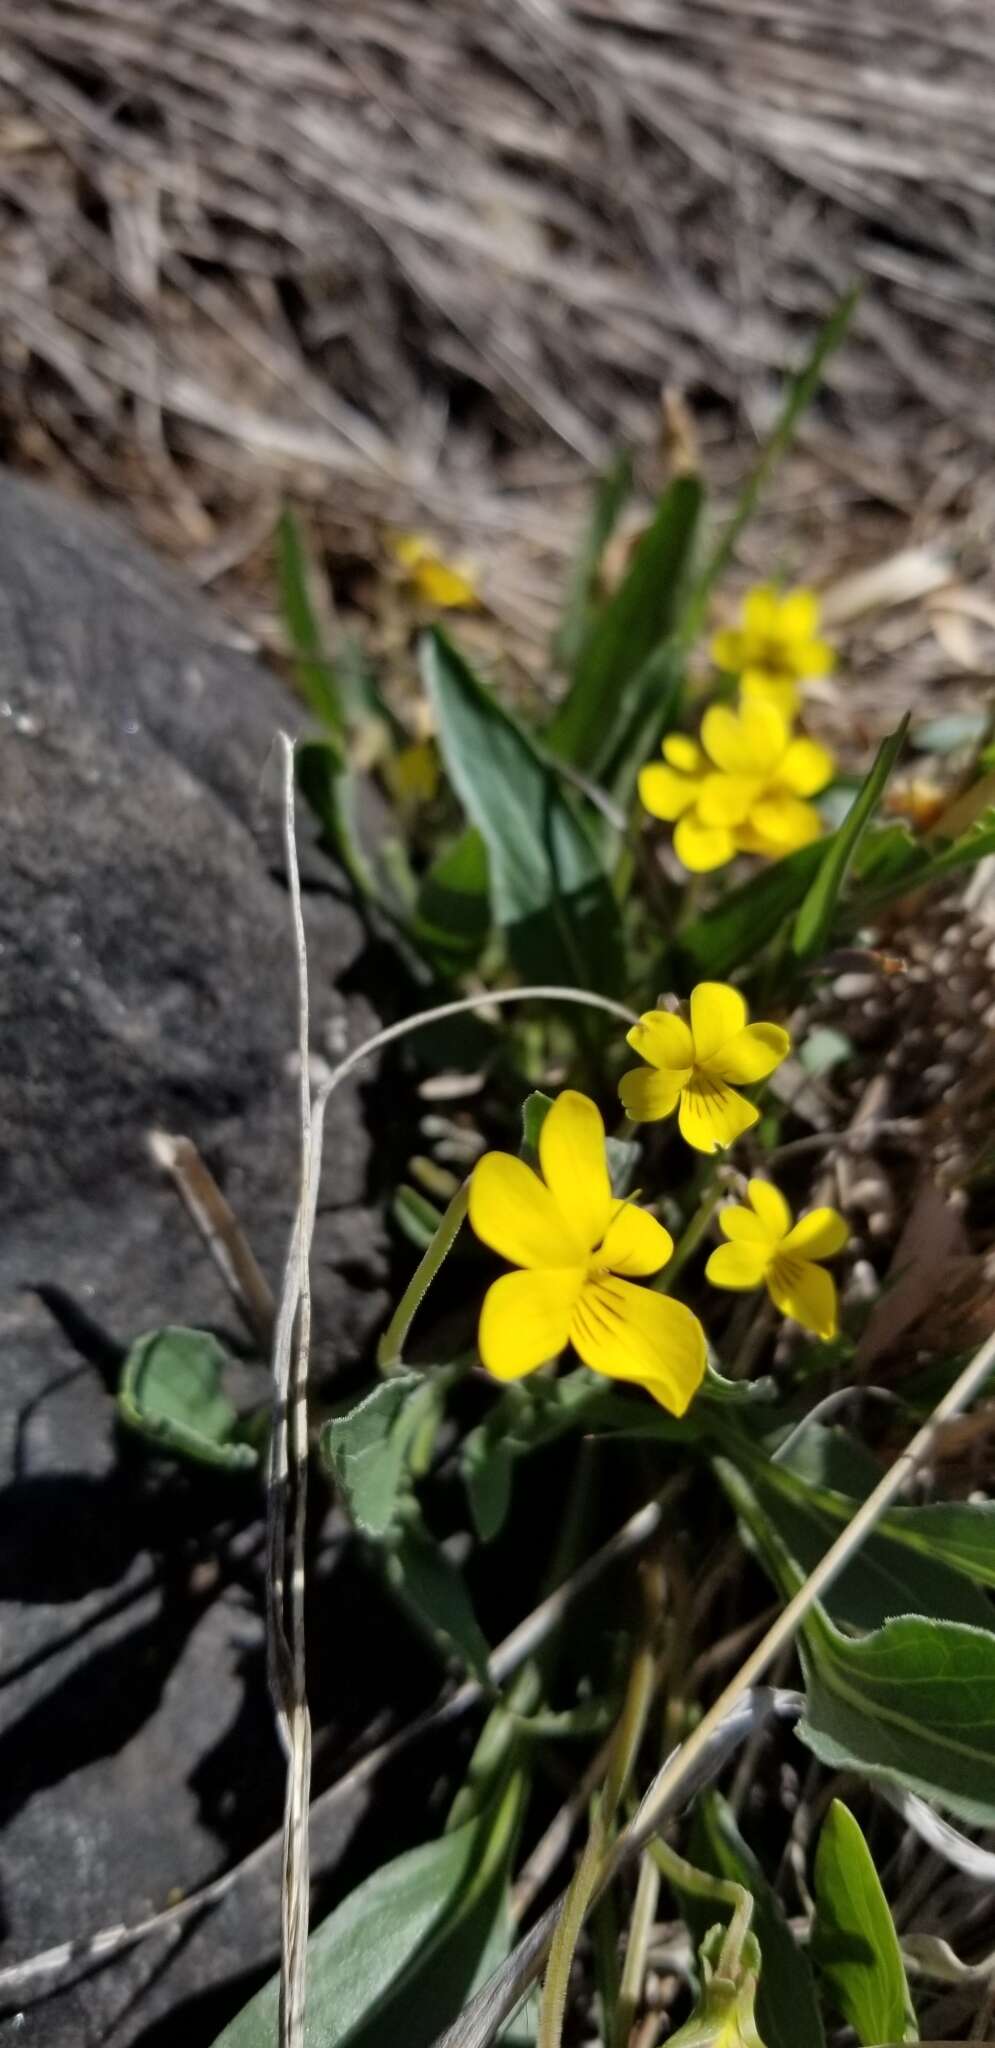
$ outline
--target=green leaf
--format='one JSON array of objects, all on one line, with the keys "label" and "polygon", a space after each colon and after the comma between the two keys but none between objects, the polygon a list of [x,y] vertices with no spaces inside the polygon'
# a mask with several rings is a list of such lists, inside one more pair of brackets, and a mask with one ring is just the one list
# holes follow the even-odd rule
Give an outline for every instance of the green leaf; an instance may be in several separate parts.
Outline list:
[{"label": "green leaf", "polygon": [[703,977],[722,979],[755,957],[776,935],[784,922],[803,898],[833,841],[824,839],[805,846],[759,872],[737,888],[723,892],[715,906],[679,932],[675,945],[678,986]]},{"label": "green leaf", "polygon": [[654,650],[626,688],[615,723],[606,736],[606,742],[594,766],[598,781],[620,807],[627,809],[634,794],[640,769],[658,750],[665,735],[677,724],[681,707],[687,651],[675,635]]},{"label": "green leaf", "polygon": [[488,1684],[489,1647],[478,1623],[462,1573],[426,1528],[415,1500],[408,1499],[384,1559],[388,1582],[446,1657],[454,1651],[481,1683]]},{"label": "green leaf", "polygon": [[355,783],[353,775],[343,764],[343,758],[335,742],[322,739],[298,742],[295,755],[297,785],[317,818],[326,850],[338,859],[358,892],[371,900],[377,900],[380,892],[361,846],[355,814]]},{"label": "green leaf", "polygon": [[812,1958],[828,1984],[833,2003],[865,2048],[919,2039],[899,1944],[888,1904],[863,1833],[849,1809],[839,1799],[833,1801],[821,1830],[815,1861],[816,1912],[812,1936]]},{"label": "green leaf", "polygon": [[118,1409],[123,1421],[153,1442],[157,1448],[198,1462],[234,1470],[251,1468],[259,1462],[256,1447],[237,1438],[239,1418],[221,1383],[229,1359],[218,1341],[206,1332],[170,1325],[142,1336],[133,1343],[124,1364],[118,1394]]},{"label": "green leaf", "polygon": [[[698,1868],[741,1885],[754,1897],[753,1931],[759,1942],[762,1960],[756,2016],[766,2048],[824,2048],[825,2039],[808,1958],[794,1939],[779,1898],[738,1830],[731,1808],[714,1792],[698,1801],[688,1852],[689,1860]],[[692,1939],[699,1945],[717,1917],[728,1918],[726,1909],[685,1893],[685,1912]]]},{"label": "green leaf", "polygon": [[623,582],[597,614],[580,651],[571,685],[546,734],[549,746],[570,761],[584,768],[611,757],[631,721],[632,709],[628,688],[663,640],[671,633],[677,618],[681,592],[702,502],[702,486],[695,476],[676,477],[661,497],[651,524],[639,540]]},{"label": "green leaf", "polygon": [[[861,1629],[874,1629],[890,1618],[910,1612],[985,1628],[995,1628],[995,1611],[987,1597],[964,1576],[962,1566],[953,1568],[929,1537],[929,1509],[904,1509],[882,1516],[873,1532],[828,1591],[825,1604],[835,1619]],[[763,1499],[765,1513],[795,1561],[806,1573],[812,1570],[881,1476],[873,1461],[865,1478],[859,1465],[851,1473],[849,1494],[812,1483],[783,1463],[748,1459],[749,1478]],[[995,1575],[995,1558],[989,1557],[988,1572]],[[986,1525],[990,1542],[994,1524],[988,1519]],[[982,1544],[976,1541],[972,1556],[979,1556]]]},{"label": "green leaf", "polygon": [[533,1166],[537,1164],[539,1136],[546,1117],[553,1104],[553,1098],[541,1091],[533,1090],[522,1105],[522,1129],[521,1156]]},{"label": "green leaf", "polygon": [[327,658],[312,596],[314,570],[299,522],[288,505],[281,514],[277,532],[278,578],[282,614],[296,656],[294,671],[298,688],[315,715],[339,741],[345,738],[345,722],[339,687],[334,668]]},{"label": "green leaf", "polygon": [[[428,2048],[507,1953],[510,1943],[507,1885],[521,1798],[518,1782],[512,1779],[497,1803],[465,1824],[383,1866],[352,1892],[312,1934],[308,1947],[305,2048],[398,2048]],[[274,1977],[255,1995],[217,2039],[214,2048],[274,2048],[278,2021],[278,1981]]]},{"label": "green leaf", "polygon": [[472,823],[477,827],[487,848],[493,912],[504,933],[513,962],[526,979],[563,982],[613,993],[624,980],[617,907],[593,841],[552,766],[437,629],[424,636],[422,654],[425,683],[436,714],[440,745],[451,781]]},{"label": "green leaf", "polygon": [[465,1442],[461,1467],[475,1529],[482,1542],[491,1542],[503,1527],[510,1504],[513,1464],[512,1449],[501,1436],[492,1434],[485,1426],[469,1432]]},{"label": "green leaf", "polygon": [[862,837],[874,814],[902,748],[908,730],[910,715],[906,714],[896,732],[882,742],[871,768],[845,819],[826,847],[819,869],[799,910],[794,929],[794,951],[801,960],[809,960],[824,951],[829,940],[836,906],[846,877]]},{"label": "green leaf", "polygon": [[589,522],[568,583],[562,620],[554,641],[554,661],[559,668],[569,670],[574,667],[588,631],[602,555],[632,488],[632,462],[628,452],[622,452],[598,483],[595,490]]},{"label": "green leaf", "polygon": [[904,862],[895,857],[887,868],[876,864],[867,878],[866,886],[856,896],[854,908],[857,917],[867,917],[893,898],[935,883],[948,874],[971,866],[995,852],[995,807],[990,806],[961,834],[952,840],[934,839],[930,848],[906,836],[906,854]]},{"label": "green leaf", "polygon": [[442,1219],[442,1212],[417,1189],[403,1182],[396,1191],[392,1205],[392,1213],[397,1224],[411,1243],[421,1251],[425,1251],[433,1238]]},{"label": "green leaf", "polygon": [[413,1397],[426,1391],[427,1383],[419,1374],[405,1372],[394,1374],[348,1412],[327,1422],[319,1435],[319,1450],[323,1461],[338,1488],[354,1524],[367,1535],[378,1539],[389,1529],[397,1511],[410,1443],[420,1419],[421,1409]]},{"label": "green leaf", "polygon": [[476,964],[491,930],[487,851],[480,833],[471,826],[439,854],[425,873],[418,891],[413,930],[414,940],[444,974],[459,974]]},{"label": "green leaf", "polygon": [[802,1651],[807,1684],[806,1714],[797,1732],[824,1764],[912,1790],[969,1823],[987,1827],[995,1826],[995,1635],[966,1626],[911,1616],[888,1621],[883,1628],[856,1641],[843,1636],[818,1609],[805,1622]]}]

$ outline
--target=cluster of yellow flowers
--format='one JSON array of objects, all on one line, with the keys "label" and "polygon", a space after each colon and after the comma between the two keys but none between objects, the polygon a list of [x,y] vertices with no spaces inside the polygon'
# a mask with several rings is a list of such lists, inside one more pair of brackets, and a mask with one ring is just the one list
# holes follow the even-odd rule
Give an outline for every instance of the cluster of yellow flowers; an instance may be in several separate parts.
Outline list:
[{"label": "cluster of yellow flowers", "polygon": [[739,677],[739,707],[713,705],[703,716],[698,740],[677,733],[663,742],[664,762],[645,765],[639,777],[640,800],[652,815],[674,825],[674,850],[684,866],[695,873],[719,868],[740,852],[776,859],[820,837],[823,822],[811,800],[831,781],[835,764],[827,749],[793,731],[801,680],[827,673],[834,659],[829,645],[818,638],[819,606],[813,593],[800,588],[781,597],[767,585],[754,588],[745,599],[740,627],[718,633],[710,650],[717,665]]},{"label": "cluster of yellow flowers", "polygon": [[[478,1237],[515,1268],[489,1286],[479,1324],[479,1352],[486,1369],[502,1380],[517,1379],[557,1356],[570,1343],[586,1365],[609,1377],[638,1382],[672,1413],[684,1413],[705,1372],[707,1349],[703,1325],[690,1309],[667,1294],[635,1284],[663,1271],[675,1249],[669,1233],[645,1208],[612,1196],[603,1120],[595,1104],[583,1094],[566,1089],[549,1108],[539,1135],[539,1173],[513,1154],[489,1152],[476,1164],[470,1185],[469,1218]],[[629,1031],[628,1042],[649,1064],[626,1073],[620,1085],[621,1102],[632,1120],[653,1122],[677,1111],[681,1134],[696,1150],[711,1152],[729,1146],[760,1114],[735,1088],[767,1077],[791,1049],[788,1034],[774,1023],[750,1023],[741,993],[722,983],[701,983],[691,993],[688,1020],[666,1011],[649,1012]],[[835,1283],[819,1262],[842,1249],[848,1234],[844,1220],[833,1208],[815,1208],[795,1223],[783,1195],[767,1180],[748,1181],[748,1206],[729,1205],[718,1213],[725,1242],[709,1256],[705,1277],[721,1288],[752,1289],[764,1284],[777,1309],[825,1339],[838,1329]]]}]

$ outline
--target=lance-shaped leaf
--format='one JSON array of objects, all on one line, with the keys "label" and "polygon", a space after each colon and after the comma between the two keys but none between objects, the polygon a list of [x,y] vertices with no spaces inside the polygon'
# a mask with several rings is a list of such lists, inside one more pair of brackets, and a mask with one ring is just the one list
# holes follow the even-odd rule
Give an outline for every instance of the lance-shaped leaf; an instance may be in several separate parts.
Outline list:
[{"label": "lance-shaped leaf", "polygon": [[812,1935],[812,1956],[830,1991],[835,2006],[866,2048],[875,2048],[875,2044],[918,2040],[919,2036],[894,1923],[868,1846],[854,1816],[840,1800],[834,1800],[821,1830],[815,1862],[816,1913]]}]

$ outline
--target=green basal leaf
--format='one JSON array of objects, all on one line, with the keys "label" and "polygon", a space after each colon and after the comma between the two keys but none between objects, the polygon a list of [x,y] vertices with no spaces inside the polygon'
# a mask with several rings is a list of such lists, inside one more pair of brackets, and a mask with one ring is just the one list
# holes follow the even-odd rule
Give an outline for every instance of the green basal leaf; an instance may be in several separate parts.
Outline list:
[{"label": "green basal leaf", "polygon": [[339,861],[359,894],[373,901],[379,899],[378,887],[361,846],[356,819],[356,799],[355,778],[346,766],[336,743],[327,739],[299,741],[295,751],[296,784],[317,818],[326,850]]},{"label": "green basal leaf", "polygon": [[[351,1893],[313,1933],[308,1944],[305,2048],[398,2048],[428,2048],[508,1953],[510,1936],[507,1888],[521,1805],[521,1782],[513,1777],[490,1807],[463,1825],[383,1866]],[[274,1977],[255,1995],[217,2039],[214,2048],[272,2048],[278,2033],[278,1981]]]},{"label": "green basal leaf", "polygon": [[482,1683],[487,1685],[489,1648],[480,1628],[463,1575],[427,1529],[416,1502],[410,1498],[402,1505],[384,1556],[388,1582],[446,1658],[454,1652]]},{"label": "green basal leaf", "polygon": [[513,1451],[500,1434],[492,1433],[485,1426],[469,1433],[465,1441],[461,1468],[472,1518],[477,1535],[485,1543],[492,1541],[504,1525],[510,1505],[513,1464]]},{"label": "green basal leaf", "polygon": [[529,1164],[536,1165],[538,1160],[538,1146],[540,1133],[546,1117],[553,1104],[553,1098],[541,1091],[533,1090],[522,1105],[522,1132],[521,1155]]},{"label": "green basal leaf", "polygon": [[805,1622],[802,1652],[807,1684],[806,1714],[797,1732],[824,1764],[913,1790],[969,1824],[995,1826],[995,1634],[958,1624],[908,1616],[887,1622],[884,1627],[856,1641],[843,1636],[818,1609]]},{"label": "green basal leaf", "polygon": [[866,1841],[854,1816],[840,1800],[834,1800],[821,1829],[815,1862],[816,1913],[812,1933],[812,1956],[836,2007],[865,2048],[919,2039],[899,1944],[887,1901]]},{"label": "green basal leaf", "polygon": [[[886,1513],[826,1594],[826,1605],[835,1619],[857,1628],[874,1629],[891,1617],[911,1612],[982,1628],[995,1628],[995,1610],[985,1594],[969,1581],[979,1574],[950,1564],[942,1548],[930,1539],[929,1509],[903,1509]],[[747,1454],[748,1479],[763,1501],[764,1513],[795,1561],[807,1573],[813,1569],[881,1475],[870,1460],[874,1477],[852,1472],[849,1495],[809,1482],[783,1463],[755,1460]],[[987,1515],[983,1523],[974,1525],[973,1557],[980,1556],[986,1529],[990,1543],[995,1524]],[[988,1576],[995,1577],[995,1559],[988,1557]],[[964,1528],[962,1540],[970,1545],[969,1525]],[[970,1505],[960,1511],[970,1516]]]},{"label": "green basal leaf", "polygon": [[826,847],[821,863],[799,910],[795,925],[793,943],[795,953],[800,960],[810,960],[824,951],[828,943],[838,900],[861,839],[876,810],[905,741],[910,719],[907,713],[897,731],[882,742],[872,766],[845,819]]},{"label": "green basal leaf", "polygon": [[319,1435],[320,1456],[338,1489],[352,1521],[366,1534],[377,1539],[389,1530],[398,1509],[410,1445],[422,1415],[418,1396],[431,1391],[428,1383],[417,1373],[401,1372],[386,1380],[345,1414],[328,1421]]},{"label": "green basal leaf", "polygon": [[621,809],[627,809],[635,793],[639,772],[646,761],[656,756],[663,738],[677,725],[681,709],[687,653],[684,643],[675,635],[654,650],[628,685],[615,731],[610,733],[594,767],[599,782]]},{"label": "green basal leaf", "polygon": [[611,758],[629,727],[634,709],[628,690],[660,643],[667,639],[674,627],[702,502],[702,487],[697,477],[676,477],[662,495],[651,523],[639,541],[622,583],[596,616],[580,650],[572,683],[547,732],[550,749],[584,769]]},{"label": "green basal leaf", "polygon": [[420,1251],[425,1251],[433,1238],[442,1220],[442,1212],[419,1190],[403,1182],[398,1188],[393,1199],[392,1213],[397,1224],[409,1241]]},{"label": "green basal leaf", "polygon": [[344,740],[346,725],[337,675],[325,652],[322,634],[312,596],[314,569],[299,522],[289,506],[282,511],[277,530],[278,575],[281,611],[295,654],[294,674],[298,687],[314,714],[338,741]]},{"label": "green basal leaf", "polygon": [[625,980],[618,911],[593,838],[561,784],[553,765],[478,679],[463,658],[441,633],[433,630],[422,643],[423,675],[436,714],[440,747],[456,794],[487,847],[492,908],[514,962],[525,979],[568,983],[616,993]]},{"label": "green basal leaf", "polygon": [[995,852],[995,807],[990,806],[960,835],[946,842],[935,836],[928,846],[906,835],[907,852],[904,861],[900,860],[896,849],[890,864],[886,866],[881,862],[874,865],[855,900],[854,909],[857,916],[868,918],[894,898],[933,884],[950,873],[973,866]]},{"label": "green basal leaf", "polygon": [[428,869],[419,886],[412,933],[422,951],[441,972],[452,975],[465,972],[477,963],[491,931],[487,852],[482,836],[472,826],[439,854]]},{"label": "green basal leaf", "polygon": [[258,1464],[257,1448],[238,1437],[239,1418],[222,1385],[228,1357],[213,1335],[194,1329],[168,1326],[137,1338],[126,1357],[118,1392],[118,1410],[123,1421],[151,1441],[160,1450],[198,1462],[234,1470],[250,1469]]},{"label": "green basal leaf", "polygon": [[[763,1960],[757,2003],[757,2020],[768,2048],[824,2048],[825,2039],[808,1958],[795,1940],[778,1897],[754,1855],[741,1836],[730,1808],[718,1794],[705,1794],[696,1809],[688,1853],[691,1864],[717,1877],[732,1880],[747,1889],[754,1901],[753,1927]],[[716,1916],[716,1905],[684,1893],[683,1901],[690,1934],[700,1943]]]},{"label": "green basal leaf", "polygon": [[674,944],[676,985],[683,986],[703,977],[723,979],[745,963],[752,962],[774,937],[805,895],[832,841],[822,840],[803,847],[762,870],[736,889],[724,891],[715,905],[680,931]]},{"label": "green basal leaf", "polygon": [[632,489],[632,462],[628,452],[622,452],[596,486],[588,526],[568,582],[563,617],[554,642],[553,656],[558,668],[568,671],[574,668],[590,628],[603,552]]}]

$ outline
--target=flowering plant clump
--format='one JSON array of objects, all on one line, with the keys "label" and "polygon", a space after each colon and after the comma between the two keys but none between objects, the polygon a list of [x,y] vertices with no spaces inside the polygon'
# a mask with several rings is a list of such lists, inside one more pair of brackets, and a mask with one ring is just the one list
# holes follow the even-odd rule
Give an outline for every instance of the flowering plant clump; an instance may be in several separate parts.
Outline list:
[{"label": "flowering plant clump", "polygon": [[519,1270],[494,1281],[485,1297],[478,1330],[481,1361],[497,1378],[512,1379],[531,1372],[572,1344],[584,1363],[607,1376],[637,1381],[674,1414],[684,1414],[705,1369],[705,1335],[696,1317],[680,1303],[632,1283],[661,1271],[673,1253],[669,1232],[645,1210],[612,1196],[606,1157],[604,1125],[595,1104],[571,1089],[559,1096],[545,1118],[539,1140],[541,1176],[517,1156],[489,1152],[477,1163],[470,1185],[469,1220],[479,1238]]},{"label": "flowering plant clump", "polygon": [[[961,1298],[929,1273],[933,1215],[975,1311],[991,1242],[990,1177],[949,1165],[928,1185],[933,1132],[908,1081],[900,1018],[923,1071],[947,1074],[974,1030],[952,1033],[940,1062],[917,981],[906,1010],[895,993],[931,888],[945,905],[995,844],[986,719],[936,780],[936,808],[887,816],[907,720],[863,762],[856,719],[831,807],[818,802],[837,772],[828,748],[796,727],[803,685],[833,664],[812,592],[759,586],[711,647],[715,701],[692,712],[703,628],[751,503],[786,441],[814,370],[801,376],[727,531],[702,547],[702,480],[675,473],[626,551],[609,545],[632,481],[625,461],[603,481],[556,635],[548,689],[538,661],[517,661],[514,693],[504,691],[497,626],[468,571],[419,535],[401,536],[385,593],[386,630],[352,661],[322,663],[304,565],[286,544],[301,687],[324,731],[297,749],[298,775],[382,950],[397,940],[398,976],[418,1004],[344,1058],[321,1084],[322,1103],[363,1057],[431,1025],[445,1068],[420,1072],[405,1176],[392,1191],[392,1221],[418,1251],[360,1399],[332,1405],[319,1430],[320,1457],[380,1579],[445,1658],[444,1714],[490,1712],[440,1839],[413,1852],[449,1899],[454,1858],[469,1873],[438,1943],[472,1910],[482,1952],[498,1953],[512,1895],[523,1918],[561,1883],[548,1797],[530,1806],[531,1771],[553,1735],[593,1744],[565,1798],[592,1823],[548,1951],[539,2048],[601,2028],[605,2045],[653,2035],[711,2044],[828,2040],[841,2022],[864,2040],[898,2042],[912,2029],[899,1940],[860,1825],[815,1828],[829,1771],[905,1787],[973,1827],[995,1828],[995,1643],[990,1606],[990,1515],[974,1456],[941,1513],[899,1489],[928,1452],[931,1481],[949,1453],[934,1424],[977,1398],[993,1360],[953,1326]],[[396,1983],[383,1987],[380,1874],[344,1907],[348,1961],[413,2048],[465,2034],[434,1980],[418,1999],[420,1925],[406,1929]],[[159,1447],[211,1430],[204,1461],[243,1466],[260,1441],[217,1396],[218,1347],[210,1340],[183,1423],[140,1343],[121,1405]],[[322,1121],[315,1115],[277,1328],[271,1470],[311,1440],[300,1424],[307,1360],[293,1350]],[[775,1970],[749,1915],[760,1843],[768,1845],[767,1903],[785,1852],[812,1837],[802,1945],[794,1952],[797,1893],[780,1916]],[[687,1895],[708,1927],[695,2007],[685,1972],[653,1971]],[[982,1031],[991,930],[962,923],[965,969],[951,998]],[[898,1331],[914,1335],[916,1379],[904,1378],[902,1409],[851,1408],[859,1372],[886,1386]],[[629,1914],[624,1971],[608,1911],[599,1930],[597,1986],[576,1937],[607,1870],[613,1907]],[[526,1983],[536,1924],[481,1999],[496,2033]],[[759,1729],[755,1842],[738,1837],[735,1745]],[[910,1813],[874,1807],[885,1871],[911,1867]],[[482,668],[436,624],[415,638],[427,615],[473,604]],[[925,2005],[914,2021],[925,2039],[976,2029],[977,2011]],[[895,1433],[935,1384],[940,1405],[889,1473]],[[823,1178],[860,1233],[849,1287],[828,1269],[850,1243],[850,1221],[820,1199]],[[279,1996],[268,1986],[263,2022],[223,2036],[225,2048],[275,2036]],[[674,860],[646,858],[655,818],[673,828]],[[847,1171],[857,1119],[875,1171]],[[615,1572],[610,1596],[575,1609],[602,1568]],[[964,1062],[979,1116],[987,1068]],[[924,1134],[915,1177],[905,1167],[910,1126]],[[876,1515],[870,1568],[850,1569]],[[662,1729],[672,1750],[661,1776],[649,1780]],[[854,1898],[867,1951],[853,1964]],[[356,799],[371,772],[380,784],[371,807]],[[792,1602],[766,1627],[767,1601]],[[637,1574],[641,1543],[661,1545]]]},{"label": "flowering plant clump", "polygon": [[817,839],[823,831],[822,818],[810,799],[826,787],[835,771],[832,756],[818,742],[793,734],[783,714],[770,703],[750,701],[738,711],[716,704],[704,713],[698,742],[684,735],[669,735],[663,742],[664,763],[648,763],[639,775],[639,794],[646,809],[659,819],[675,823],[674,849],[681,863],[691,871],[706,872],[724,865],[740,852],[777,859]]},{"label": "flowering plant clump", "polygon": [[752,587],[744,599],[739,626],[717,631],[710,644],[711,657],[718,667],[737,676],[744,701],[768,701],[789,722],[799,709],[800,683],[827,675],[835,664],[833,647],[819,637],[820,605],[813,591],[800,587],[780,595],[772,584]]},{"label": "flowering plant clump", "polygon": [[618,1091],[626,1113],[636,1122],[661,1120],[678,1110],[679,1131],[689,1145],[708,1154],[728,1146],[758,1121],[759,1110],[738,1093],[736,1084],[747,1085],[764,1080],[788,1054],[791,1042],[787,1031],[773,1023],[748,1024],[748,1006],[739,991],[723,983],[700,983],[691,991],[689,1021],[672,1012],[656,1010],[645,1013],[627,1035],[627,1043],[649,1063],[623,1075]]},{"label": "flowering plant clump", "polygon": [[839,1253],[848,1242],[849,1230],[844,1218],[832,1207],[814,1208],[793,1224],[790,1208],[779,1190],[766,1180],[751,1178],[748,1183],[748,1206],[732,1205],[719,1210],[719,1226],[729,1241],[712,1252],[706,1267],[706,1277],[716,1286],[733,1289],[752,1289],[764,1283],[776,1308],[825,1341],[838,1333],[838,1303],[835,1282],[820,1262]]}]

